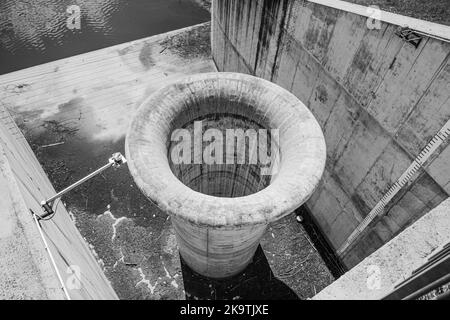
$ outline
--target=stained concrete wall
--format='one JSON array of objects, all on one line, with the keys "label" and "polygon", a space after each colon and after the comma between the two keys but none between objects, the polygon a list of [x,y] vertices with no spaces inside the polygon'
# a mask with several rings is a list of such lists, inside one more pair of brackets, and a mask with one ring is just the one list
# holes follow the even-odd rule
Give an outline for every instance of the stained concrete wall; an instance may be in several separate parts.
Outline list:
[{"label": "stained concrete wall", "polygon": [[[0,294],[0,299],[67,299],[60,281],[57,276],[56,269],[58,270],[70,299],[117,299],[115,292],[106,278],[94,255],[78,231],[73,220],[61,201],[56,208],[54,217],[50,220],[40,222],[48,247],[45,246],[36,224],[29,209],[41,215],[40,201],[54,194],[54,190],[30,147],[5,108],[0,106]],[[55,264],[51,261],[47,249],[52,253]],[[79,270],[79,274],[72,271]]]},{"label": "stained concrete wall", "polygon": [[[327,144],[327,166],[321,185],[306,205],[336,251],[433,136],[449,118],[450,72],[449,58],[450,46],[450,28],[410,18],[382,12],[379,30],[367,28],[368,18],[364,7],[338,1],[248,0],[214,0],[212,8],[212,54],[218,70],[248,73],[270,80],[291,91],[308,106],[322,126]],[[450,147],[443,145],[410,184],[395,196],[386,208],[387,214],[372,223],[357,242],[340,256],[346,265],[352,267],[450,195]],[[395,34],[398,28],[395,21],[412,26],[435,36],[421,35],[422,39],[417,48]]]}]

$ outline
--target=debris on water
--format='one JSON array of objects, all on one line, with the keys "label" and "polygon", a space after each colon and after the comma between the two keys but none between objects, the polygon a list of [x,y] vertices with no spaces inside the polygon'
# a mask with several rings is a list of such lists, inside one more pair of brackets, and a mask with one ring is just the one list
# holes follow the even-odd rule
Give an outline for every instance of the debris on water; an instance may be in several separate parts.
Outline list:
[{"label": "debris on water", "polygon": [[41,148],[43,148],[50,147],[60,145],[66,143],[63,141],[61,142],[54,143],[45,145],[38,146]]},{"label": "debris on water", "polygon": [[187,31],[181,34],[177,34],[169,37],[160,42],[162,48],[161,53],[167,49],[171,52],[176,54],[181,57],[188,60],[205,57],[209,57],[211,53],[210,48],[209,41],[210,25],[209,23],[202,26]]}]

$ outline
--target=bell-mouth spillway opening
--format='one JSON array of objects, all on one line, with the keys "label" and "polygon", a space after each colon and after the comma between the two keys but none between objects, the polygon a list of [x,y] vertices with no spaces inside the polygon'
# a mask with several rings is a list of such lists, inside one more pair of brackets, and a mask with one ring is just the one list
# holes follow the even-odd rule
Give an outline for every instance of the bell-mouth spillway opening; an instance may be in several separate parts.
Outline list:
[{"label": "bell-mouth spillway opening", "polygon": [[249,263],[268,224],[292,212],[307,200],[317,185],[324,169],[326,156],[324,137],[319,125],[309,110],[293,95],[284,89],[268,81],[248,75],[235,73],[204,73],[184,78],[159,90],[144,101],[137,112],[127,133],[125,148],[130,171],[136,183],[145,195],[170,216],[183,260],[195,271],[208,277],[222,278],[237,274]]},{"label": "bell-mouth spillway opening", "polygon": [[[235,73],[203,73],[181,79],[159,90],[147,98],[140,106],[128,130],[125,147],[131,173],[142,192],[164,211],[178,219],[213,227],[243,225],[266,224],[292,212],[308,199],[321,177],[325,164],[325,142],[320,126],[306,106],[288,91],[266,80],[248,75]],[[237,152],[238,138],[234,139],[236,148],[233,152],[227,154],[226,149],[233,145],[227,138],[228,128],[244,135],[244,143],[240,143],[245,152]],[[259,162],[264,152],[267,159],[255,165],[249,160],[249,150],[253,150],[246,134],[250,129],[257,138],[256,154]],[[224,163],[219,165],[204,155],[217,159],[217,153],[207,151],[217,136],[223,137],[216,150],[222,150]],[[236,161],[231,165],[227,164],[231,157]],[[261,141],[267,143],[262,149]]]}]

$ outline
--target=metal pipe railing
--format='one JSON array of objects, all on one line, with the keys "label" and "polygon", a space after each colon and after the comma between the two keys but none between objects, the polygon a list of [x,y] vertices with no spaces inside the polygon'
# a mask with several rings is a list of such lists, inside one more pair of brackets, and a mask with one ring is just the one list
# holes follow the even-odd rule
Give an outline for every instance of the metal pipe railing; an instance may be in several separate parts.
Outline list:
[{"label": "metal pipe railing", "polygon": [[51,197],[41,202],[41,206],[44,210],[44,214],[39,216],[40,220],[54,214],[53,207],[54,201],[83,183],[111,167],[118,167],[128,161],[119,153],[115,153],[109,158],[108,163],[86,176],[71,185],[60,191]]}]

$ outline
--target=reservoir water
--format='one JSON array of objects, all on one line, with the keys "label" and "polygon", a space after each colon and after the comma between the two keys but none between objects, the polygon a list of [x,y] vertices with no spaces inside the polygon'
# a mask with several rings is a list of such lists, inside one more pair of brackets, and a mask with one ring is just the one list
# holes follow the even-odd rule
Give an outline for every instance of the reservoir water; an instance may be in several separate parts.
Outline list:
[{"label": "reservoir water", "polygon": [[0,5],[0,74],[2,74],[86,52],[129,41],[189,26],[208,21],[210,17],[209,11],[193,0],[18,0],[1,0]]}]

